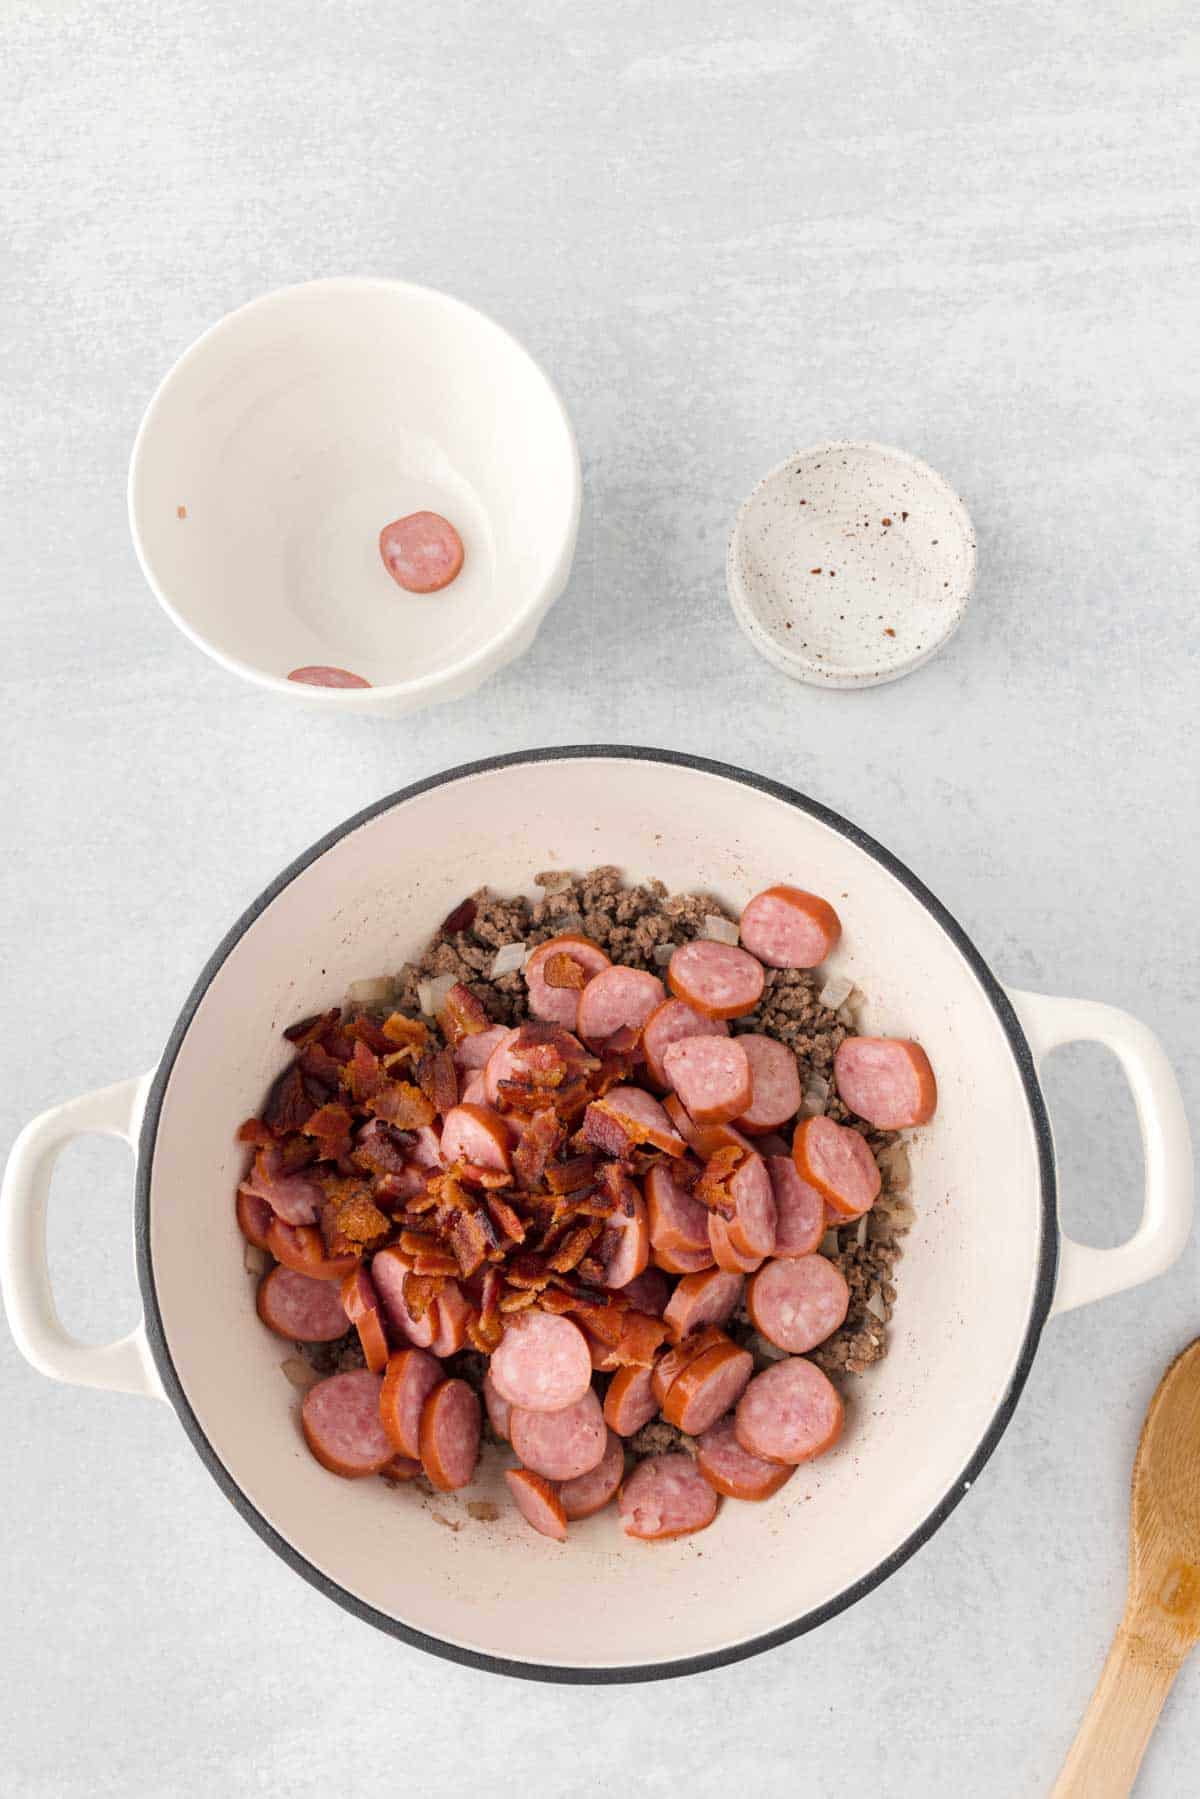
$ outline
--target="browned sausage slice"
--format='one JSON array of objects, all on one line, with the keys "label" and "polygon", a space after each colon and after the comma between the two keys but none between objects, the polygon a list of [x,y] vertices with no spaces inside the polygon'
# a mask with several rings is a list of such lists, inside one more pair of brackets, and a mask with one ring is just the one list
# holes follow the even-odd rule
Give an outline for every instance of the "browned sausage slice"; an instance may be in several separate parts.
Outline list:
[{"label": "browned sausage slice", "polygon": [[597,1466],[606,1451],[606,1428],[600,1403],[594,1391],[590,1389],[576,1404],[555,1412],[536,1412],[513,1406],[510,1435],[513,1448],[524,1465],[551,1480],[566,1481],[588,1473]]},{"label": "browned sausage slice", "polygon": [[619,1196],[617,1208],[605,1221],[605,1228],[598,1245],[597,1253],[603,1265],[605,1285],[614,1289],[622,1289],[644,1272],[648,1264],[650,1246],[646,1207],[641,1191],[630,1178],[622,1174],[618,1179]]},{"label": "browned sausage slice", "polygon": [[771,1254],[774,1247],[776,1228],[776,1207],[770,1176],[763,1158],[753,1152],[732,1175],[729,1184],[729,1191],[735,1203],[735,1214],[728,1224],[729,1240],[734,1249],[749,1257],[761,1257]]},{"label": "browned sausage slice", "polygon": [[830,1337],[844,1323],[849,1305],[849,1288],[841,1271],[825,1257],[816,1254],[793,1260],[771,1260],[751,1278],[747,1291],[747,1310],[757,1330],[773,1344],[793,1354],[804,1355]]},{"label": "browned sausage slice", "polygon": [[429,1347],[432,1354],[443,1359],[457,1353],[465,1346],[467,1339],[467,1326],[472,1314],[472,1307],[456,1281],[447,1279],[435,1302],[437,1329]]},{"label": "browned sausage slice", "polygon": [[642,1037],[642,1047],[651,1079],[659,1088],[669,1085],[662,1058],[670,1043],[692,1036],[728,1036],[729,1026],[724,1020],[709,1018],[698,1012],[681,1000],[671,997],[660,1004],[646,1020]]},{"label": "browned sausage slice", "polygon": [[728,1342],[714,1346],[689,1362],[671,1385],[662,1409],[664,1419],[691,1436],[699,1435],[738,1402],[753,1373],[753,1358],[748,1351]]},{"label": "browned sausage slice", "polygon": [[519,1027],[513,1027],[505,1032],[492,1050],[484,1067],[484,1079],[486,1095],[489,1104],[495,1107],[499,1094],[500,1082],[514,1079],[520,1066],[512,1051],[519,1036]]},{"label": "browned sausage slice", "polygon": [[289,672],[287,679],[296,683],[335,688],[369,688],[372,684],[361,676],[341,668],[325,665],[307,665]]},{"label": "browned sausage slice", "polygon": [[423,594],[441,590],[454,580],[463,566],[464,552],[462,541],[455,527],[441,515],[428,511],[419,511],[392,521],[380,532],[379,549],[385,568],[400,587],[410,592]]},{"label": "browned sausage slice", "polygon": [[831,1210],[843,1219],[859,1217],[873,1206],[881,1187],[881,1176],[869,1147],[858,1132],[822,1116],[805,1119],[795,1132],[793,1140],[793,1159],[799,1175],[820,1193]]},{"label": "browned sausage slice", "polygon": [[557,1490],[551,1482],[527,1469],[507,1469],[505,1478],[517,1506],[525,1520],[539,1533],[560,1542],[567,1540],[567,1518]]},{"label": "browned sausage slice", "polygon": [[834,1073],[839,1096],[851,1111],[879,1129],[901,1129],[923,1125],[933,1116],[937,1103],[937,1084],[929,1059],[919,1044],[908,1040],[854,1037],[845,1039],[834,1056]]},{"label": "browned sausage slice", "polygon": [[580,996],[577,1015],[577,1033],[588,1045],[601,1045],[617,1031],[627,1027],[640,1032],[653,1010],[663,1001],[665,995],[662,981],[648,972],[621,966],[614,966],[603,970],[590,980]]},{"label": "browned sausage slice", "polygon": [[274,1218],[267,1228],[266,1247],[283,1266],[318,1280],[340,1282],[358,1266],[358,1258],[353,1255],[331,1257],[327,1255],[321,1231],[314,1226],[293,1226]]},{"label": "browned sausage slice", "polygon": [[418,1319],[411,1311],[404,1297],[404,1279],[411,1270],[411,1261],[399,1249],[389,1248],[376,1253],[371,1262],[371,1274],[386,1317],[396,1335],[402,1340],[424,1349],[430,1348],[437,1332],[438,1320],[436,1302]]},{"label": "browned sausage slice", "polygon": [[631,1282],[627,1283],[621,1291],[624,1298],[633,1309],[659,1318],[664,1314],[670,1295],[670,1286],[663,1274],[655,1268],[648,1268]]},{"label": "browned sausage slice", "polygon": [[663,1314],[664,1320],[670,1327],[673,1340],[677,1342],[706,1325],[722,1326],[735,1312],[741,1300],[745,1282],[741,1274],[714,1268],[687,1275],[679,1281]]},{"label": "browned sausage slice", "polygon": [[248,1241],[260,1249],[269,1250],[267,1233],[275,1215],[272,1209],[264,1199],[239,1188],[236,1201],[236,1217],[239,1228]]},{"label": "browned sausage slice", "polygon": [[747,1255],[735,1246],[731,1238],[729,1228],[724,1218],[714,1212],[709,1215],[708,1227],[712,1254],[717,1268],[727,1272],[743,1274],[753,1273],[761,1264],[763,1259],[762,1255]]},{"label": "browned sausage slice", "polygon": [[708,1250],[707,1209],[679,1184],[668,1167],[660,1161],[647,1172],[644,1185],[650,1240],[656,1253],[664,1250],[691,1253]]},{"label": "browned sausage slice", "polygon": [[610,1430],[607,1434],[605,1451],[599,1463],[587,1473],[562,1483],[559,1489],[559,1496],[566,1518],[571,1522],[593,1515],[608,1504],[615,1494],[623,1479],[625,1463],[624,1448],[620,1438]]},{"label": "browned sausage slice", "polygon": [[490,1359],[490,1373],[496,1389],[515,1407],[552,1412],[576,1403],[591,1387],[592,1365],[587,1343],[578,1327],[567,1317],[534,1309],[519,1314],[507,1322],[502,1340]]},{"label": "browned sausage slice", "polygon": [[669,1081],[683,1107],[697,1126],[718,1125],[740,1116],[751,1103],[753,1090],[749,1061],[737,1038],[692,1037],[679,1040],[667,1047],[664,1056],[664,1067]]},{"label": "browned sausage slice", "polygon": [[794,1475],[795,1467],[767,1461],[744,1450],[737,1441],[734,1420],[730,1415],[711,1427],[700,1437],[696,1460],[700,1472],[719,1494],[742,1500],[762,1501],[776,1493]]},{"label": "browned sausage slice", "polygon": [[739,1128],[751,1134],[771,1132],[795,1116],[801,1104],[802,1092],[796,1056],[786,1045],[773,1038],[757,1033],[743,1033],[736,1038],[749,1060],[752,1083],[752,1099],[749,1108],[736,1120]]},{"label": "browned sausage slice", "polygon": [[479,1454],[481,1427],[481,1410],[478,1397],[467,1383],[459,1379],[447,1379],[433,1389],[423,1406],[419,1431],[420,1459],[426,1476],[439,1491],[452,1491],[467,1485],[474,1472]]},{"label": "browned sausage slice", "polygon": [[503,1440],[508,1441],[510,1436],[511,1404],[498,1390],[489,1373],[485,1374],[482,1386],[483,1399],[489,1422],[494,1433]]},{"label": "browned sausage slice", "polygon": [[731,1341],[725,1333],[714,1326],[706,1325],[661,1355],[652,1371],[652,1391],[659,1406],[663,1405],[674,1382],[689,1363],[713,1347],[726,1344]]},{"label": "browned sausage slice", "polygon": [[464,1036],[454,1048],[453,1059],[461,1073],[481,1073],[492,1053],[509,1033],[508,1028],[502,1025],[496,1025]]},{"label": "browned sausage slice", "polygon": [[835,1387],[814,1363],[799,1357],[789,1357],[754,1376],[738,1404],[734,1420],[737,1442],[749,1453],[770,1461],[796,1465],[818,1456],[839,1440],[844,1420],[844,1405]]},{"label": "browned sausage slice", "polygon": [[398,1352],[389,1359],[380,1394],[380,1416],[388,1438],[402,1455],[420,1459],[420,1420],[425,1401],[443,1378],[441,1366],[433,1356],[422,1350],[409,1348]]},{"label": "browned sausage slice", "polygon": [[776,1233],[774,1251],[776,1257],[792,1258],[810,1255],[817,1250],[826,1230],[825,1202],[821,1194],[800,1176],[789,1153],[765,1156],[776,1203]]},{"label": "browned sausage slice", "polygon": [[568,933],[543,942],[531,953],[524,968],[530,1014],[536,1018],[561,1025],[573,1033],[576,1029],[580,994],[589,980],[611,965],[611,958],[591,938],[575,933]]},{"label": "browned sausage slice", "polygon": [[727,1019],[754,1011],[761,997],[765,979],[762,964],[756,957],[738,946],[708,939],[697,939],[676,949],[668,966],[668,983],[673,994],[697,1011],[710,1018]]},{"label": "browned sausage slice", "polygon": [[716,1493],[701,1474],[691,1456],[680,1451],[648,1458],[639,1464],[623,1485],[619,1505],[623,1527],[630,1536],[645,1540],[660,1540],[692,1533],[710,1525],[715,1517],[718,1502]]},{"label": "browned sausage slice", "polygon": [[465,1162],[492,1172],[511,1173],[511,1136],[505,1119],[490,1106],[461,1103],[450,1109],[445,1118],[440,1143],[440,1153],[443,1165],[448,1168],[457,1162]]},{"label": "browned sausage slice", "polygon": [[260,1283],[257,1296],[257,1310],[262,1321],[275,1333],[292,1341],[309,1342],[333,1341],[345,1334],[350,1324],[340,1300],[338,1287],[330,1282],[318,1280],[279,1265],[271,1270]]},{"label": "browned sausage slice", "polygon": [[616,1370],[605,1395],[603,1413],[608,1426],[621,1437],[632,1436],[659,1412],[659,1402],[653,1391],[652,1368],[627,1366]]},{"label": "browned sausage slice", "polygon": [[815,968],[828,957],[840,938],[842,925],[834,908],[817,895],[786,885],[776,885],[750,899],[742,914],[739,928],[742,941],[747,949],[763,963],[776,968]]},{"label": "browned sausage slice", "polygon": [[584,1136],[610,1155],[624,1155],[637,1146],[647,1144],[677,1159],[686,1153],[686,1143],[657,1099],[642,1088],[629,1085],[613,1086],[601,1099],[589,1104],[585,1117]]},{"label": "browned sausage slice", "polygon": [[395,1452],[383,1428],[378,1407],[382,1378],[363,1369],[329,1376],[311,1388],[302,1402],[301,1419],[305,1439],[314,1457],[327,1470],[344,1478],[359,1478],[381,1472]]}]

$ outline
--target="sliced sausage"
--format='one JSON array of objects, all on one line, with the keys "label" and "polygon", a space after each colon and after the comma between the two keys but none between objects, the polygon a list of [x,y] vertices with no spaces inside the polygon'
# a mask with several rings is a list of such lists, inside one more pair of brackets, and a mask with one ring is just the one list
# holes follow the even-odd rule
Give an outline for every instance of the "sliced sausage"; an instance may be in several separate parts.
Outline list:
[{"label": "sliced sausage", "polygon": [[411,1262],[400,1250],[392,1248],[377,1252],[371,1263],[371,1273],[386,1319],[400,1339],[427,1350],[433,1342],[437,1329],[437,1306],[433,1303],[419,1320],[411,1311],[404,1297],[404,1278],[411,1270]]},{"label": "sliced sausage", "polygon": [[423,594],[441,590],[454,580],[463,566],[464,552],[462,541],[455,527],[441,515],[428,511],[419,511],[393,521],[384,527],[379,536],[380,555],[389,574],[406,591]]},{"label": "sliced sausage", "polygon": [[707,1250],[709,1246],[707,1225],[708,1211],[674,1178],[670,1169],[660,1161],[650,1169],[645,1177],[644,1188],[650,1239],[656,1253],[663,1250],[693,1253]]},{"label": "sliced sausage", "polygon": [[739,1402],[735,1414],[735,1430],[738,1443],[751,1454],[767,1460],[796,1465],[820,1455],[838,1441],[844,1422],[844,1405],[835,1387],[815,1364],[801,1357],[788,1357],[754,1377]]},{"label": "sliced sausage", "polygon": [[389,1440],[401,1455],[420,1459],[420,1420],[425,1401],[443,1378],[442,1367],[432,1355],[419,1349],[409,1348],[398,1352],[389,1358],[380,1394],[380,1414],[382,1423]]},{"label": "sliced sausage", "polygon": [[621,1175],[618,1180],[620,1196],[616,1210],[605,1220],[605,1229],[599,1241],[598,1252],[604,1268],[604,1281],[609,1288],[622,1289],[644,1272],[648,1264],[650,1247],[646,1206],[641,1191],[629,1177]]},{"label": "sliced sausage", "polygon": [[525,1520],[539,1533],[561,1543],[567,1540],[567,1519],[558,1491],[551,1482],[527,1469],[520,1468],[505,1471],[505,1478],[517,1506]]},{"label": "sliced sausage", "polygon": [[321,1231],[313,1226],[293,1226],[274,1218],[268,1226],[265,1246],[283,1266],[318,1280],[341,1281],[358,1266],[358,1257],[351,1255],[330,1257],[327,1253]]},{"label": "sliced sausage", "polygon": [[591,1388],[575,1404],[554,1412],[537,1412],[514,1406],[511,1415],[511,1440],[513,1448],[524,1465],[552,1480],[566,1481],[588,1473],[597,1466],[605,1451],[607,1432],[600,1401]]},{"label": "sliced sausage", "polygon": [[592,1367],[587,1343],[580,1329],[568,1317],[532,1309],[508,1319],[502,1340],[490,1359],[491,1378],[499,1393],[515,1407],[552,1412],[574,1404],[591,1388]]},{"label": "sliced sausage", "polygon": [[486,1081],[483,1069],[477,1068],[467,1072],[463,1081],[460,1096],[460,1104],[478,1106],[487,1104],[487,1092]]},{"label": "sliced sausage", "polygon": [[754,1148],[762,1155],[767,1158],[774,1156],[790,1156],[790,1144],[779,1133],[772,1132],[756,1135],[754,1141]]},{"label": "sliced sausage", "polygon": [[[686,1152],[687,1145],[658,1100],[642,1088],[629,1085],[618,1085],[610,1089],[603,1098],[588,1105],[584,1128],[584,1136],[609,1154],[624,1155],[627,1148],[647,1144],[673,1157],[682,1157]],[[595,1114],[600,1114],[600,1128],[589,1129]]]},{"label": "sliced sausage", "polygon": [[356,1264],[355,1269],[342,1280],[339,1291],[342,1305],[350,1322],[355,1323],[366,1313],[378,1307],[379,1298],[369,1272],[360,1264]]},{"label": "sliced sausage", "polygon": [[661,980],[648,972],[621,966],[612,966],[595,975],[580,994],[577,1016],[577,1034],[590,1046],[602,1044],[617,1031],[626,1028],[640,1032],[652,1012],[666,998]]},{"label": "sliced sausage", "polygon": [[269,1204],[259,1196],[246,1192],[244,1188],[239,1188],[236,1201],[236,1219],[240,1230],[249,1242],[264,1251],[269,1249],[267,1233],[275,1215]]},{"label": "sliced sausage", "polygon": [[450,1109],[445,1118],[440,1143],[440,1153],[443,1165],[448,1168],[457,1162],[467,1162],[491,1172],[512,1173],[511,1136],[505,1119],[491,1106],[461,1103]]},{"label": "sliced sausage", "polygon": [[369,688],[372,684],[361,676],[341,668],[325,665],[307,665],[289,672],[287,679],[296,683],[335,688]]},{"label": "sliced sausage", "polygon": [[761,962],[775,968],[813,968],[824,962],[842,935],[840,919],[832,906],[817,895],[786,885],[776,885],[750,899],[742,913],[739,928],[743,944]]},{"label": "sliced sausage", "polygon": [[632,1308],[654,1317],[663,1317],[670,1295],[670,1286],[663,1274],[656,1269],[649,1267],[621,1290],[623,1297]]},{"label": "sliced sausage", "polygon": [[741,1274],[713,1268],[705,1271],[687,1275],[679,1281],[662,1316],[671,1329],[672,1339],[677,1342],[706,1325],[722,1326],[733,1315],[741,1301],[745,1281]]},{"label": "sliced sausage", "polygon": [[472,1388],[462,1379],[448,1379],[439,1383],[426,1399],[421,1414],[419,1433],[420,1460],[426,1476],[438,1491],[452,1491],[467,1485],[474,1472],[479,1455],[481,1428],[481,1410],[479,1400]]},{"label": "sliced sausage", "polygon": [[275,1333],[292,1341],[307,1342],[329,1342],[343,1336],[350,1326],[336,1285],[278,1265],[269,1271],[258,1286],[257,1308],[260,1319]]},{"label": "sliced sausage", "polygon": [[781,1154],[764,1156],[776,1202],[776,1233],[773,1253],[776,1257],[791,1258],[807,1256],[817,1251],[826,1229],[826,1208],[823,1196],[800,1176],[790,1154]]},{"label": "sliced sausage", "polygon": [[691,1456],[682,1452],[673,1452],[644,1459],[623,1484],[619,1502],[622,1525],[628,1535],[645,1540],[660,1540],[696,1532],[711,1524],[716,1514],[718,1501],[715,1491],[703,1477]]},{"label": "sliced sausage", "polygon": [[814,1254],[799,1259],[770,1261],[750,1279],[747,1291],[747,1310],[757,1330],[769,1341],[792,1354],[803,1355],[818,1346],[842,1326],[848,1312],[850,1292],[842,1272],[824,1256]]},{"label": "sliced sausage", "polygon": [[731,1339],[721,1330],[713,1326],[706,1325],[665,1352],[656,1362],[652,1371],[652,1392],[659,1406],[663,1405],[674,1382],[690,1362],[714,1347],[729,1343]]},{"label": "sliced sausage", "polygon": [[710,1427],[699,1439],[696,1461],[701,1474],[718,1493],[733,1498],[752,1501],[765,1500],[779,1490],[795,1474],[794,1466],[771,1462],[750,1454],[738,1444],[733,1416],[728,1416]]},{"label": "sliced sausage", "polygon": [[773,1252],[776,1230],[776,1207],[770,1176],[763,1158],[752,1152],[730,1178],[729,1191],[735,1206],[735,1215],[728,1223],[728,1236],[732,1246],[746,1256],[761,1258]]},{"label": "sliced sausage", "polygon": [[[576,1030],[580,994],[589,980],[611,965],[611,958],[591,939],[578,933],[569,933],[547,940],[531,953],[524,967],[530,1013],[536,1018],[561,1025],[572,1032]],[[557,961],[549,972],[556,980],[547,980],[547,965],[552,958],[562,957],[575,966],[571,981],[563,982],[561,976],[572,972]]]},{"label": "sliced sausage", "polygon": [[793,1141],[793,1159],[799,1175],[820,1193],[830,1209],[842,1219],[861,1217],[874,1203],[882,1186],[880,1172],[868,1145],[858,1132],[822,1116],[807,1119],[797,1128]]},{"label": "sliced sausage", "polygon": [[761,962],[744,948],[714,940],[698,939],[675,949],[668,966],[668,984],[673,994],[697,1011],[710,1018],[728,1019],[754,1011],[762,995],[765,977]]},{"label": "sliced sausage", "polygon": [[344,1478],[359,1478],[381,1472],[395,1452],[381,1424],[379,1401],[382,1378],[363,1369],[332,1375],[313,1386],[304,1397],[301,1409],[302,1430],[310,1451],[325,1469]]},{"label": "sliced sausage", "polygon": [[460,1072],[467,1074],[482,1071],[491,1055],[502,1039],[508,1035],[508,1027],[495,1025],[460,1038],[453,1051],[453,1059]]},{"label": "sliced sausage", "polygon": [[664,1055],[664,1064],[669,1082],[682,1105],[697,1126],[717,1125],[739,1117],[752,1101],[752,1081],[748,1057],[736,1038],[693,1037],[679,1040],[668,1046]]},{"label": "sliced sausage", "polygon": [[482,1393],[489,1423],[496,1436],[507,1442],[510,1438],[511,1402],[502,1395],[492,1379],[489,1371],[484,1377],[482,1385]]},{"label": "sliced sausage", "polygon": [[484,1079],[487,1102],[494,1107],[498,1101],[500,1083],[515,1078],[519,1071],[519,1064],[511,1052],[519,1034],[519,1027],[513,1027],[505,1032],[490,1053],[484,1068]]},{"label": "sliced sausage", "polygon": [[559,1489],[559,1496],[566,1518],[571,1522],[593,1515],[605,1507],[615,1495],[624,1475],[625,1462],[624,1447],[619,1437],[610,1430],[607,1434],[604,1454],[594,1468],[585,1474],[563,1482]]},{"label": "sliced sausage", "polygon": [[747,1274],[754,1272],[761,1264],[763,1257],[759,1255],[748,1255],[736,1247],[732,1241],[727,1223],[718,1213],[710,1213],[708,1224],[711,1252],[717,1268],[728,1272]]},{"label": "sliced sausage", "polygon": [[902,1129],[925,1124],[934,1114],[937,1103],[937,1084],[929,1059],[919,1044],[908,1040],[859,1037],[846,1038],[835,1053],[834,1071],[838,1094],[851,1111],[879,1129]]},{"label": "sliced sausage", "polygon": [[669,1388],[662,1410],[664,1419],[689,1435],[696,1436],[706,1430],[738,1402],[753,1373],[753,1357],[748,1351],[729,1342],[714,1346],[689,1362]]},{"label": "sliced sausage", "polygon": [[436,1330],[430,1346],[431,1353],[442,1358],[455,1354],[463,1348],[467,1340],[466,1328],[472,1314],[472,1307],[456,1281],[448,1279],[435,1300]]},{"label": "sliced sausage", "polygon": [[736,1038],[749,1060],[752,1084],[751,1106],[737,1120],[738,1127],[751,1135],[772,1131],[795,1116],[801,1104],[802,1092],[796,1056],[786,1045],[773,1038],[757,1033],[743,1033]]},{"label": "sliced sausage", "polygon": [[715,1262],[711,1245],[706,1249],[691,1251],[652,1248],[652,1260],[655,1266],[668,1274],[685,1276],[711,1268]]},{"label": "sliced sausage", "polygon": [[719,1149],[734,1146],[749,1150],[759,1147],[747,1138],[731,1123],[699,1125],[692,1119],[676,1095],[672,1094],[663,1099],[664,1108],[673,1125],[684,1138],[687,1144],[702,1160],[706,1160]]},{"label": "sliced sausage", "polygon": [[661,1405],[653,1390],[653,1369],[645,1367],[626,1366],[617,1370],[613,1375],[604,1398],[603,1413],[608,1426],[621,1437],[631,1436],[657,1415]]},{"label": "sliced sausage", "polygon": [[662,1058],[670,1043],[692,1036],[728,1036],[730,1026],[723,1020],[706,1017],[678,998],[667,999],[650,1014],[643,1029],[642,1046],[649,1074],[656,1086],[665,1087],[669,1085]]},{"label": "sliced sausage", "polygon": [[247,1192],[265,1200],[279,1219],[292,1226],[312,1226],[316,1221],[325,1197],[321,1188],[305,1171],[285,1173],[279,1145],[271,1144],[258,1151],[251,1170],[241,1184]]}]

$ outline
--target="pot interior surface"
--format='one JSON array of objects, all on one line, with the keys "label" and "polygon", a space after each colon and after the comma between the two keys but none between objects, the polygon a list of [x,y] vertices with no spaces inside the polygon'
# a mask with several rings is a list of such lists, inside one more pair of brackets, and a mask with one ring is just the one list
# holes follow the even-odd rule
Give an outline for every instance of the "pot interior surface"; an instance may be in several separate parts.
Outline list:
[{"label": "pot interior surface", "polygon": [[[463,1651],[560,1669],[634,1669],[735,1652],[767,1634],[798,1627],[881,1569],[941,1504],[961,1491],[967,1466],[993,1427],[1044,1310],[1047,1285],[1038,1131],[1012,1041],[969,958],[899,875],[836,828],[783,798],[713,769],[628,756],[519,761],[467,773],[409,795],[345,834],[279,891],[233,944],[200,998],[165,1083],[149,1182],[149,1252],[166,1347],[186,1400],[220,1465],[257,1512],[318,1573],[389,1620]],[[868,1029],[919,1038],[937,1069],[941,1101],[933,1123],[910,1137],[915,1225],[904,1246],[889,1355],[865,1376],[843,1380],[848,1422],[841,1444],[762,1505],[724,1501],[714,1528],[676,1543],[644,1544],[624,1537],[614,1509],[572,1528],[566,1547],[535,1536],[509,1506],[496,1452],[487,1451],[472,1489],[434,1499],[378,1481],[340,1482],[311,1460],[298,1429],[298,1395],[280,1369],[290,1350],[258,1322],[232,1203],[246,1154],[233,1135],[288,1059],[285,1025],[340,1001],[350,980],[399,969],[456,903],[485,882],[503,892],[532,891],[534,874],[552,867],[582,871],[606,862],[675,890],[708,890],[733,908],[780,879],[827,895],[843,918],[844,937],[832,965],[864,991]],[[495,1522],[473,1519],[467,1503],[486,1499],[500,1507]]]}]

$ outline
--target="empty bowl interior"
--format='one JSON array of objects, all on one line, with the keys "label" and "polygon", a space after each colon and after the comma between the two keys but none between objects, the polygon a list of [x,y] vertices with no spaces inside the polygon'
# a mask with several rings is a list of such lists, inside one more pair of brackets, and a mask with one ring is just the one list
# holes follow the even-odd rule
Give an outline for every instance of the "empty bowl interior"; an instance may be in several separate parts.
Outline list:
[{"label": "empty bowl interior", "polygon": [[[153,586],[179,623],[219,658],[276,679],[305,664],[331,664],[359,674],[376,686],[419,683],[483,657],[553,595],[574,547],[578,473],[573,437],[560,402],[536,363],[506,332],[470,307],[430,290],[388,281],[335,280],[284,290],[233,313],[198,342],[171,371],[146,415],[131,470],[131,510],[138,549]],[[385,524],[420,509],[441,513],[456,526],[466,550],[458,579],[439,593],[418,596],[401,590],[383,566],[377,540]]]},{"label": "empty bowl interior", "polygon": [[[243,931],[201,996],[165,1084],[149,1183],[149,1250],[168,1354],[214,1457],[261,1516],[318,1572],[381,1615],[453,1646],[509,1661],[565,1668],[640,1668],[736,1650],[829,1604],[885,1563],[951,1493],[1002,1408],[1029,1331],[1043,1237],[1037,1141],[1023,1080],[996,1010],[960,948],[900,878],[837,830],[780,798],[715,772],[629,757],[520,762],[455,778],[408,797],[347,833],[294,877]],[[827,894],[846,927],[834,964],[866,993],[869,1027],[920,1038],[937,1069],[941,1102],[934,1123],[911,1136],[913,1229],[904,1246],[889,1356],[864,1377],[844,1381],[849,1419],[842,1443],[762,1505],[724,1501],[713,1529],[673,1543],[645,1544],[624,1537],[614,1509],[573,1527],[565,1548],[534,1535],[507,1504],[499,1454],[487,1451],[472,1489],[444,1497],[331,1477],[309,1457],[298,1428],[298,1396],[281,1370],[289,1347],[259,1324],[232,1203],[246,1153],[233,1136],[288,1058],[282,1028],[341,999],[350,980],[398,969],[457,902],[485,882],[504,892],[531,891],[536,870],[585,868],[616,862],[633,878],[657,876],[675,890],[708,890],[733,907],[780,878]],[[471,1516],[471,1501],[495,1502],[494,1521]]]},{"label": "empty bowl interior", "polygon": [[798,678],[835,687],[884,683],[916,668],[944,644],[960,622],[973,583],[975,556],[972,528],[963,504],[939,474],[909,454],[872,443],[834,443],[798,453],[765,477],[741,508],[730,545],[727,574],[730,596],[738,620],[755,646],[777,666]]}]

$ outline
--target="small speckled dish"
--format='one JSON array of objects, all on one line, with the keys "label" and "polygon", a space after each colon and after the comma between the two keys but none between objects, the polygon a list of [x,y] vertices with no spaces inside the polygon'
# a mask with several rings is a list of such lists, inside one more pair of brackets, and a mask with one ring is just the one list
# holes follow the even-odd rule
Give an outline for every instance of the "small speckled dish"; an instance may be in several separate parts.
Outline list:
[{"label": "small speckled dish", "polygon": [[813,684],[844,688],[881,684],[901,677],[930,659],[950,638],[962,620],[975,578],[975,539],[970,517],[958,496],[932,468],[906,452],[871,442],[832,442],[795,453],[765,476],[739,509],[726,558],[728,593],[738,623],[758,651],[785,674]]}]

